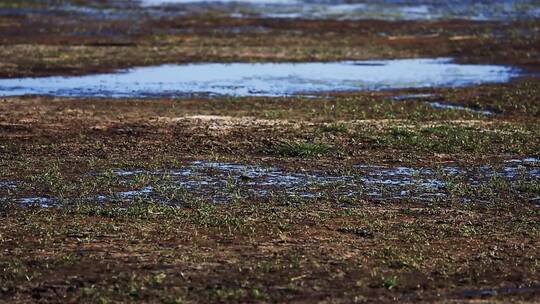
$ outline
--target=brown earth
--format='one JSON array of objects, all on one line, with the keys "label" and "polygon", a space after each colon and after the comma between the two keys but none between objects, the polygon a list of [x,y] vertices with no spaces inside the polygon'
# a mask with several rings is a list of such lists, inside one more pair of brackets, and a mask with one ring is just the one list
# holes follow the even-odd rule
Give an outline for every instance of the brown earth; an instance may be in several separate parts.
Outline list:
[{"label": "brown earth", "polygon": [[[540,298],[539,254],[540,216],[534,203],[540,194],[538,180],[484,181],[477,187],[459,182],[441,199],[425,203],[414,198],[374,200],[367,196],[342,197],[330,188],[322,188],[320,196],[308,198],[299,196],[242,197],[223,204],[200,200],[205,197],[182,192],[182,204],[136,198],[109,202],[79,202],[80,195],[102,193],[124,187],[97,173],[119,168],[173,168],[194,160],[213,160],[278,167],[286,170],[349,173],[356,164],[423,167],[454,165],[467,168],[501,164],[506,160],[540,156],[539,83],[535,77],[524,77],[507,84],[453,89],[434,89],[333,94],[319,98],[200,98],[168,99],[59,98],[38,96],[0,98],[0,301],[12,303],[103,302],[323,302],[538,303]],[[408,22],[281,20],[190,17],[186,18],[84,19],[53,15],[0,16],[0,75],[8,77],[88,73],[142,65],[204,61],[295,61],[450,56],[462,61],[513,64],[534,71],[538,70],[538,21],[506,23],[457,21]],[[433,109],[420,98],[396,103],[389,97],[403,93],[436,93],[445,102],[494,111],[490,117],[464,111]],[[66,206],[45,208],[16,205],[18,199],[31,196],[61,197]],[[159,185],[160,181],[144,175],[135,183]],[[4,187],[2,183],[17,181],[17,188]]]}]

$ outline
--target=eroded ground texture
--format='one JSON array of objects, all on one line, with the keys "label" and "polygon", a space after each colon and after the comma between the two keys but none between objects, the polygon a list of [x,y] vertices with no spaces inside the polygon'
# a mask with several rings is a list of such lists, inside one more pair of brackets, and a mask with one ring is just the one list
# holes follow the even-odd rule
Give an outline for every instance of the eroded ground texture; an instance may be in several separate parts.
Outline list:
[{"label": "eroded ground texture", "polygon": [[[357,6],[355,15],[320,15],[316,3],[302,15],[296,11],[279,19],[261,7],[226,4],[170,4],[153,6],[132,1],[0,1],[0,76],[2,80],[23,77],[82,75],[145,66],[207,62],[318,62],[418,58],[453,58],[455,63],[509,66],[520,74],[504,82],[471,84],[457,87],[426,87],[373,90],[350,90],[286,96],[156,95],[149,97],[72,96],[62,97],[47,95],[5,96],[12,88],[1,87],[0,110],[0,303],[113,302],[195,303],[199,302],[458,303],[540,303],[540,97],[540,26],[537,3],[520,1],[477,17],[478,7],[432,7],[433,1],[402,10],[394,0],[382,9],[367,0],[369,11]],[[270,12],[288,10],[273,3]]]}]

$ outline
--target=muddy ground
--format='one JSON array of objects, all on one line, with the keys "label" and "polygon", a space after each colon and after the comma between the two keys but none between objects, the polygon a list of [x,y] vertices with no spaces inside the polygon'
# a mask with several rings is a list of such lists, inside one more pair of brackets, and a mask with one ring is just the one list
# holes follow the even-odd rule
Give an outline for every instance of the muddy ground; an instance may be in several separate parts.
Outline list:
[{"label": "muddy ground", "polygon": [[[109,98],[1,97],[0,101],[0,301],[12,303],[37,302],[337,302],[536,303],[540,301],[540,227],[539,223],[540,81],[534,76],[539,66],[539,21],[485,22],[464,21],[336,21],[215,18],[210,16],[126,17],[106,18],[74,13],[11,13],[0,16],[0,75],[8,77],[80,74],[144,65],[209,61],[298,61],[430,57],[453,57],[462,62],[513,64],[531,73],[506,84],[488,84],[470,87],[325,94],[317,97],[244,97],[119,99]],[[488,115],[470,111],[432,108],[429,103],[433,100],[492,113]],[[274,180],[301,176],[294,188],[261,177],[271,167]],[[397,101],[392,96],[433,93],[433,98],[418,97]],[[442,182],[435,188],[417,182],[426,178]],[[197,171],[197,175],[174,175],[186,168]],[[413,168],[412,172],[390,174],[398,167]],[[199,188],[178,183],[191,179]],[[374,182],[355,182],[366,176],[371,176]],[[243,164],[249,168],[230,169]]]}]

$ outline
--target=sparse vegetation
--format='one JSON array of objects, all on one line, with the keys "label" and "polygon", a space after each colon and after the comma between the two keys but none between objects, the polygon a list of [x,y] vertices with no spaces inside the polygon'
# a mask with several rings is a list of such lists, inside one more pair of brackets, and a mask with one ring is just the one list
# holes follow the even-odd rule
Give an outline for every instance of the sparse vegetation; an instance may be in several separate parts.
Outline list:
[{"label": "sparse vegetation", "polygon": [[[540,80],[528,75],[504,84],[488,84],[455,88],[433,88],[369,92],[328,93],[323,96],[175,98],[62,98],[30,96],[0,98],[0,302],[28,303],[84,302],[101,303],[130,302],[192,303],[203,302],[358,302],[362,303],[429,302],[538,303],[539,294],[539,219]],[[176,17],[172,9],[160,18],[138,13],[136,6],[109,1],[73,0],[69,4],[91,7],[84,14],[69,9],[60,14],[48,13],[43,1],[0,1],[0,7],[12,12],[0,15],[0,75],[6,77],[93,73],[134,66],[184,62],[279,61],[314,61],[453,56],[460,62],[516,65],[535,75],[539,65],[538,19],[506,22],[453,20],[408,21],[230,18],[216,13]],[[393,99],[402,94],[431,94],[441,102],[494,111],[494,115],[431,108],[424,98]],[[119,6],[107,11],[115,16],[92,15],[92,9],[109,8],[123,4],[132,14],[119,14]],[[32,13],[19,13],[20,8],[31,8]],[[52,1],[61,6],[69,1]]]},{"label": "sparse vegetation", "polygon": [[322,143],[298,142],[292,142],[286,143],[280,145],[278,149],[279,154],[283,156],[294,157],[319,157],[325,155],[331,151],[331,147],[326,144]]},{"label": "sparse vegetation", "polygon": [[326,124],[321,127],[322,132],[339,133],[346,133],[348,130],[347,125],[343,123],[338,123],[340,124],[331,123],[333,124]]},{"label": "sparse vegetation", "polygon": [[389,277],[383,278],[383,287],[389,290],[390,290],[396,287],[397,285],[397,276],[394,275]]}]

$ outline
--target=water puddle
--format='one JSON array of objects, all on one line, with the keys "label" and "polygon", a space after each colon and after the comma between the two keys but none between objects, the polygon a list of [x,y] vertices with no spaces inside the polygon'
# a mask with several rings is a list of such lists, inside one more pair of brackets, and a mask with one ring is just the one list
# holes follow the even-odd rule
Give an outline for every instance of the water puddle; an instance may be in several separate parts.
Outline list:
[{"label": "water puddle", "polygon": [[23,198],[15,200],[16,203],[27,206],[38,206],[43,208],[47,208],[53,206],[56,202],[55,200],[50,198],[44,197],[29,197],[27,198]]},{"label": "water puddle", "polygon": [[425,100],[432,107],[438,109],[444,109],[465,111],[485,115],[487,116],[495,114],[492,112],[487,110],[483,110],[475,109],[463,106],[464,105],[459,105],[447,103],[436,101],[429,101],[437,96],[433,94],[404,94],[402,95],[393,96],[392,99],[396,101],[403,101],[420,99],[421,100]]},{"label": "water puddle", "polygon": [[527,164],[539,164],[540,162],[540,158],[536,157],[527,157],[523,159],[513,159],[505,161],[505,163],[510,163]]},{"label": "water puddle", "polygon": [[[232,197],[240,195],[244,196],[249,195],[264,196],[281,193],[305,197],[311,197],[316,195],[315,189],[344,181],[346,177],[317,174],[317,172],[289,172],[273,167],[266,167],[252,166],[230,163],[195,161],[179,169],[148,172],[143,173],[139,170],[129,171],[122,170],[114,171],[117,175],[123,177],[136,176],[140,174],[149,174],[157,176],[167,176],[174,185],[180,189],[199,196],[211,196],[211,201],[228,201]],[[119,193],[119,197],[130,197],[144,195],[151,195],[155,193],[153,187],[146,186],[138,190]]]},{"label": "water puddle", "polygon": [[16,187],[16,183],[11,181],[0,181],[0,190],[9,189],[15,189]]},{"label": "water puddle", "polygon": [[537,286],[532,286],[514,287],[510,287],[489,289],[467,290],[461,292],[461,296],[468,298],[474,298],[481,297],[479,298],[490,297],[501,296],[505,295],[528,294],[540,294],[540,286],[536,285]]},{"label": "water puddle", "polygon": [[480,169],[485,176],[492,177],[514,178],[519,177],[524,177],[534,179],[540,178],[540,160],[535,157],[529,157],[522,159],[514,159],[505,161],[503,167],[496,171],[493,167],[489,166],[481,166]]},{"label": "water puddle", "polygon": [[426,93],[422,93],[420,94],[404,94],[396,96],[393,96],[392,99],[398,101],[410,100],[419,99],[425,99],[435,97],[435,95],[434,94]]},{"label": "water puddle", "polygon": [[152,8],[159,6],[174,6],[177,12],[185,14],[194,13],[220,12],[237,17],[307,18],[312,19],[326,18],[343,19],[421,20],[444,19],[497,20],[507,20],[529,18],[538,18],[540,14],[540,5],[533,0],[510,0],[476,1],[461,0],[449,1],[430,1],[426,0],[414,1],[386,0],[379,1],[369,0],[359,1],[336,0],[330,1],[324,0],[186,0],[140,0],[139,2],[143,7]]},{"label": "water puddle", "polygon": [[493,112],[485,110],[480,110],[474,109],[459,105],[450,104],[438,102],[432,102],[428,103],[434,108],[440,109],[461,110],[473,113],[475,113],[490,116],[488,115],[493,115]]},{"label": "water puddle", "polygon": [[0,79],[0,96],[38,95],[98,97],[131,97],[209,95],[250,96],[281,96],[338,91],[374,90],[437,87],[457,87],[485,83],[497,83],[506,82],[520,74],[516,68],[494,65],[475,65],[454,63],[450,58],[437,58],[435,59],[404,59],[398,60],[291,63],[233,63],[229,64],[207,63],[134,68],[113,73],[82,76]]},{"label": "water puddle", "polygon": [[[76,18],[86,18],[109,19],[133,18],[140,14],[133,10],[130,10],[125,4],[118,7],[102,8],[104,7],[95,7],[65,3],[66,1],[51,3],[54,1],[45,1],[50,3],[35,6],[22,4],[19,6],[4,6],[2,2],[0,2],[0,16],[23,16],[30,15],[46,17],[53,15],[62,16],[69,14],[74,16]],[[118,2],[114,4],[122,4]]]},{"label": "water puddle", "polygon": [[[270,166],[262,166],[210,161],[194,161],[178,168],[155,170],[136,170],[118,169],[104,175],[114,179],[113,186],[104,193],[98,193],[76,199],[91,203],[114,202],[130,202],[138,199],[160,201],[167,203],[180,203],[193,198],[213,202],[228,202],[232,200],[259,197],[286,196],[290,198],[345,197],[365,199],[376,201],[399,200],[408,200],[430,202],[447,199],[452,193],[452,189],[457,189],[460,195],[476,195],[477,190],[487,185],[496,185],[501,182],[515,181],[520,183],[537,182],[540,177],[540,162],[538,158],[530,157],[521,159],[512,159],[495,166],[486,165],[467,168],[455,166],[445,166],[436,168],[395,166],[381,166],[360,164],[354,166],[344,174],[340,172],[317,170],[288,170]],[[0,198],[0,202],[12,201],[22,205],[52,206],[61,201],[43,193],[33,193],[31,197],[14,198],[14,193],[9,193],[6,197]],[[540,206],[540,198],[534,195],[528,200],[535,206]],[[480,201],[484,198],[480,192],[475,200]],[[88,176],[99,176],[103,173],[94,173]]]},{"label": "water puddle", "polygon": [[[540,163],[531,162],[531,157],[518,161],[513,160],[498,167],[486,166],[465,169],[454,166],[449,166],[438,168],[387,167],[383,166],[361,165],[354,166],[353,171],[345,175],[331,172],[313,170],[307,171],[295,171],[285,170],[275,167],[265,167],[219,162],[196,161],[177,169],[149,171],[139,170],[115,170],[114,174],[118,177],[129,180],[141,175],[151,175],[168,181],[167,189],[216,202],[226,202],[232,199],[252,196],[265,197],[276,195],[285,195],[294,197],[311,198],[327,195],[334,196],[363,197],[375,200],[401,199],[405,198],[426,201],[447,197],[448,181],[455,182],[456,178],[474,187],[498,177],[507,180],[532,180],[540,178]],[[120,200],[141,197],[159,199],[163,194],[163,186],[153,184],[137,189],[116,193],[112,199]],[[100,200],[107,200],[106,195]]]},{"label": "water puddle", "polygon": [[365,19],[392,20],[436,20],[461,19],[483,21],[505,21],[529,19],[535,19],[540,17],[540,4],[535,0],[488,0],[477,1],[463,0],[443,1],[421,0],[414,1],[392,0],[262,0],[127,0],[125,1],[108,1],[106,6],[92,6],[80,4],[70,4],[63,1],[51,3],[26,6],[22,5],[3,5],[0,1],[0,15],[20,15],[33,14],[46,16],[52,14],[76,14],[82,17],[105,18],[136,18],[150,16],[154,17],[200,15],[210,14],[214,15],[219,14],[232,17],[247,18],[259,17],[270,18],[336,19],[343,20],[360,20]]},{"label": "water puddle", "polygon": [[152,6],[158,5],[177,4],[187,4],[204,3],[208,4],[213,3],[230,3],[259,4],[265,5],[270,4],[278,4],[287,5],[296,4],[300,2],[293,0],[141,0],[141,5]]}]

